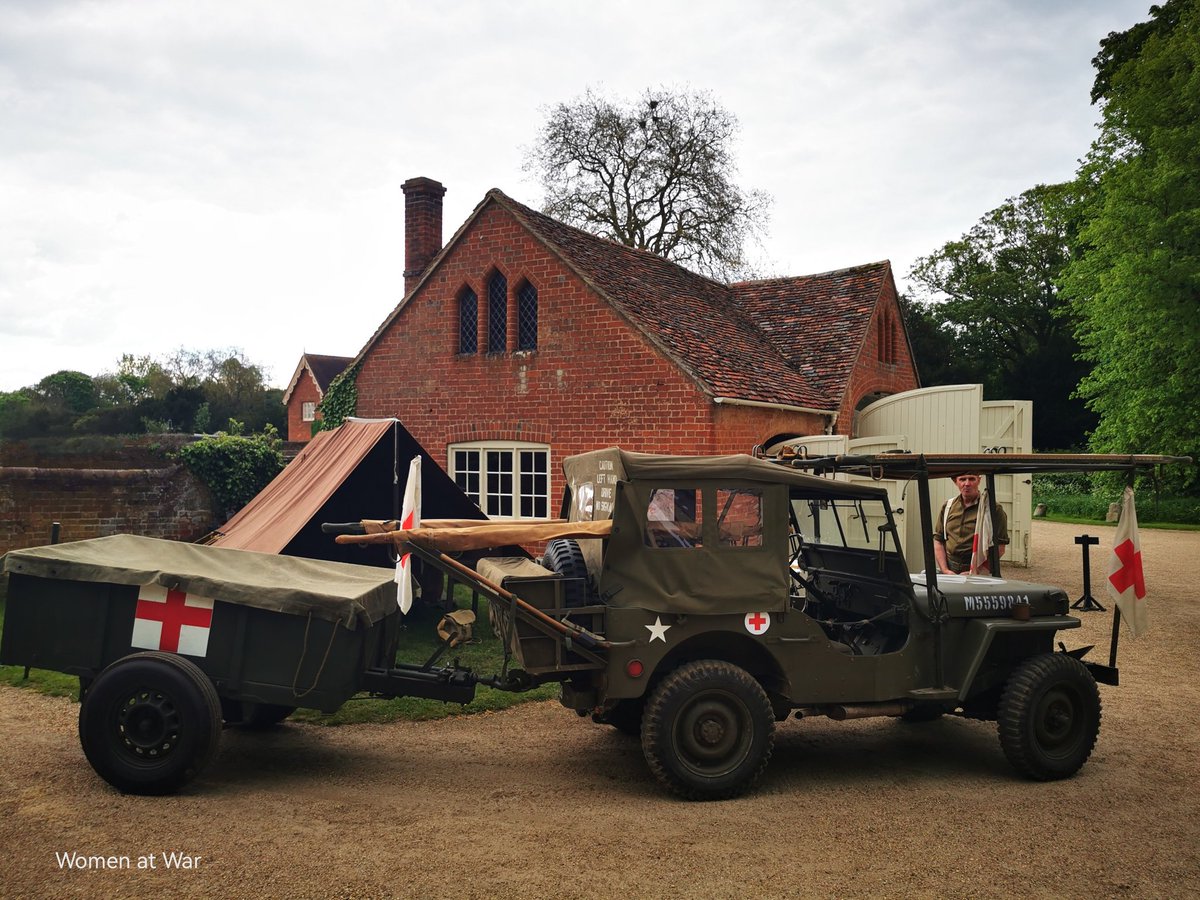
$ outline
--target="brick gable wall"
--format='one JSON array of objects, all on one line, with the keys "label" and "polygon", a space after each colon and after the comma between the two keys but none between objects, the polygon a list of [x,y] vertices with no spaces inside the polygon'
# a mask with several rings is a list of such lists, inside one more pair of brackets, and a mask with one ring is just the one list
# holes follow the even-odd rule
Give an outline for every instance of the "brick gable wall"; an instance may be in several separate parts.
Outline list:
[{"label": "brick gable wall", "polygon": [[[313,423],[303,421],[303,403],[308,402],[320,403],[321,396],[316,384],[309,371],[305,369],[301,374],[287,404],[287,441],[307,442],[312,436],[311,431]],[[317,418],[321,416],[318,411]]]},{"label": "brick gable wall", "polygon": [[[914,389],[920,386],[916,376],[916,369],[904,331],[902,315],[897,298],[893,281],[889,278],[885,283],[870,323],[839,412],[835,433],[848,435],[852,434],[854,412],[863,398],[876,393],[892,394]],[[886,350],[882,346],[889,328],[891,332],[891,340]]]},{"label": "brick gable wall", "polygon": [[[358,415],[396,416],[434,457],[446,466],[448,444],[476,440],[530,441],[552,445],[551,507],[555,509],[561,488],[560,463],[566,455],[610,445],[651,452],[708,453],[747,452],[753,445],[778,432],[820,428],[819,418],[764,409],[717,406],[682,372],[503,209],[493,204],[481,211],[443,262],[379,337],[366,356],[358,380]],[[458,296],[465,285],[479,297],[479,348],[487,348],[487,280],[498,269],[508,281],[508,353],[458,355]],[[516,294],[526,280],[538,290],[538,350],[517,353]]]}]

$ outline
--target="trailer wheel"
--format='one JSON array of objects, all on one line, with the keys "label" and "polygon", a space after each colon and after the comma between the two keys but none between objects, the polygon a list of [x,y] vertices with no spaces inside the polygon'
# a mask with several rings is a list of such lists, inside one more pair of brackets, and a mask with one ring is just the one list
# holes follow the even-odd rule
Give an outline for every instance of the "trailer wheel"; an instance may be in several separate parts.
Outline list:
[{"label": "trailer wheel", "polygon": [[1032,657],[1021,663],[1009,678],[1000,700],[998,712],[998,732],[1003,751],[1013,766],[1024,775],[1041,781],[1068,778],[1079,770],[1089,757],[1097,739],[1101,716],[1101,704],[1098,690],[1092,675],[1079,660],[1062,653],[1049,653]]},{"label": "trailer wheel", "polygon": [[564,586],[564,602],[567,607],[575,607],[587,605],[587,589],[588,569],[577,540],[561,538],[550,541],[547,545],[543,558],[543,565],[560,576],[570,580]]},{"label": "trailer wheel", "polygon": [[760,776],[769,761],[773,745],[775,718],[770,702],[760,684],[745,670],[724,661],[702,660],[685,664],[665,677],[649,696],[643,720],[641,737],[644,756],[655,778],[667,789],[688,800],[727,799],[744,793]]},{"label": "trailer wheel", "polygon": [[149,795],[171,794],[189,781],[209,763],[217,751],[221,729],[221,704],[212,682],[193,662],[171,653],[145,652],[124,657],[103,670],[87,692],[80,709],[79,730],[81,745],[90,764],[101,777],[122,792]]}]

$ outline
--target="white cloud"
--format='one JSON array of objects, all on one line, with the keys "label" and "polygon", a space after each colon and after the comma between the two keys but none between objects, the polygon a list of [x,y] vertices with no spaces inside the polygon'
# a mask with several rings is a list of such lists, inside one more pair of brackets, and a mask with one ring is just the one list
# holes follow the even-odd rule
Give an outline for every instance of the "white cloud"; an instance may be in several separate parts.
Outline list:
[{"label": "white cloud", "polygon": [[776,197],[767,251],[778,274],[801,274],[890,257],[902,277],[913,259],[963,232],[986,210],[1035,183],[1068,178],[1091,138],[1090,59],[1103,35],[1146,18],[1145,1],[962,4],[949,0],[824,2],[615,2],[587,7],[546,2],[241,2],[235,5],[114,2],[7,3],[0,7],[0,337],[0,390],[18,388],[62,367],[98,372],[128,353],[234,345],[285,381],[302,351],[355,354],[400,297],[403,262],[401,181],[418,174],[446,184],[445,231],[448,238],[491,186],[536,205],[537,188],[521,171],[521,152],[541,123],[540,109],[597,85],[622,96],[662,83],[708,88],[741,120],[741,180]]}]

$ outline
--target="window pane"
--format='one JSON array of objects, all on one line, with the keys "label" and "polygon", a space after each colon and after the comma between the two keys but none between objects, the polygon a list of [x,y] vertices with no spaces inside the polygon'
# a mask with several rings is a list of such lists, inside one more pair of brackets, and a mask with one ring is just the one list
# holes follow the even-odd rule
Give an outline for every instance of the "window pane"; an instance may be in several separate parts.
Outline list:
[{"label": "window pane", "polygon": [[453,458],[454,477],[457,485],[473,500],[478,504],[480,499],[479,452],[474,450],[455,450]]},{"label": "window pane", "polygon": [[513,507],[514,479],[513,467],[514,455],[513,451],[495,450],[487,450],[486,491],[489,503],[489,515],[511,516]]},{"label": "window pane", "polygon": [[718,539],[722,546],[756,547],[762,546],[762,492],[745,489],[718,489],[717,493]]},{"label": "window pane", "polygon": [[694,489],[654,489],[651,493],[646,514],[646,524],[644,542],[646,546],[662,548],[689,548],[702,546],[702,506],[700,490]]},{"label": "window pane", "polygon": [[452,446],[448,449],[452,477],[461,489],[474,499],[489,517],[526,517],[547,518],[549,514],[549,495],[550,483],[548,450],[481,442],[477,445]]},{"label": "window pane", "polygon": [[537,289],[528,283],[524,283],[518,291],[518,350],[533,350],[537,348],[538,312],[538,304]]},{"label": "window pane", "polygon": [[546,517],[548,513],[548,453],[543,450],[521,450],[518,457],[520,465],[519,490],[519,502],[520,515],[524,517]]},{"label": "window pane", "polygon": [[505,352],[507,348],[507,281],[504,275],[496,272],[490,280],[488,286],[488,352]]},{"label": "window pane", "polygon": [[459,352],[465,354],[475,353],[478,349],[478,301],[474,292],[467,288],[459,297]]}]

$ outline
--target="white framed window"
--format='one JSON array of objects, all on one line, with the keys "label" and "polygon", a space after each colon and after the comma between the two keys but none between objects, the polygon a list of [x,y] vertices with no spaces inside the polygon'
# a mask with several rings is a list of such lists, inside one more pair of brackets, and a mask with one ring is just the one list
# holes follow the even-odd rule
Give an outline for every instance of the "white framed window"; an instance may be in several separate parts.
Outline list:
[{"label": "white framed window", "polygon": [[315,421],[316,403],[313,401],[302,402],[302,421],[307,422],[311,422]]},{"label": "white framed window", "polygon": [[524,442],[478,441],[450,445],[448,451],[450,474],[461,489],[491,518],[549,518],[549,475],[550,451],[548,445]]}]

